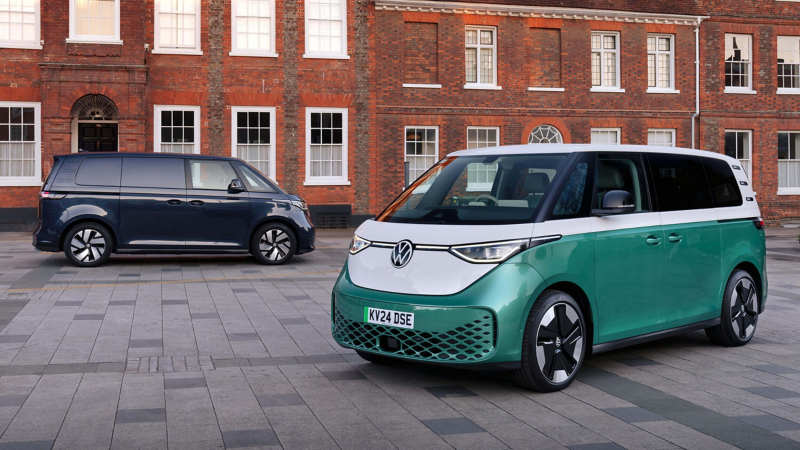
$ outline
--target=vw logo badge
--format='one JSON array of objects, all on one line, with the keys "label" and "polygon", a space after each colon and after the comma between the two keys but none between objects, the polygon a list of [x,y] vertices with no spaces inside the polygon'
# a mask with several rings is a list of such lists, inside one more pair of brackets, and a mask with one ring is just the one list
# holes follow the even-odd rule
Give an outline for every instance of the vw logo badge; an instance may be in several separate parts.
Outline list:
[{"label": "vw logo badge", "polygon": [[411,242],[407,240],[404,240],[397,243],[394,247],[391,254],[391,261],[393,266],[398,269],[403,267],[407,265],[411,258],[413,253],[413,246]]}]

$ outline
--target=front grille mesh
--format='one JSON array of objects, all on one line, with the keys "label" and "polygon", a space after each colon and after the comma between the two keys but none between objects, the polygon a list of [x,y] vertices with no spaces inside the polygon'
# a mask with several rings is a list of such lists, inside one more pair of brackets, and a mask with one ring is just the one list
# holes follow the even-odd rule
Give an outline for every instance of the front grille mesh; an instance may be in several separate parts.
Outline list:
[{"label": "front grille mesh", "polygon": [[[335,318],[333,326],[333,336],[339,342],[351,347],[389,355],[409,357],[421,360],[471,362],[478,361],[489,357],[494,347],[495,330],[492,314],[487,313],[470,322],[450,330],[430,331],[419,331],[354,321],[345,318],[337,307],[335,310]],[[396,338],[401,343],[397,351],[389,351],[381,347],[379,341],[381,336]]]}]

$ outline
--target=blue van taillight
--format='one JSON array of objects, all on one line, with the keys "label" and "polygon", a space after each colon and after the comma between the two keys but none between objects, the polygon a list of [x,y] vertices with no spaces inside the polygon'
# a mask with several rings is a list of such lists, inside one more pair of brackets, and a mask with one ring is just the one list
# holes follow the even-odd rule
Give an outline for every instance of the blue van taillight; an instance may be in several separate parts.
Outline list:
[{"label": "blue van taillight", "polygon": [[758,230],[763,230],[765,226],[765,223],[763,219],[761,218],[756,218],[758,219],[753,219],[753,222],[755,226]]},{"label": "blue van taillight", "polygon": [[68,194],[62,193],[58,193],[46,191],[40,191],[40,198],[43,199],[53,199],[57,200],[59,199],[63,199]]}]

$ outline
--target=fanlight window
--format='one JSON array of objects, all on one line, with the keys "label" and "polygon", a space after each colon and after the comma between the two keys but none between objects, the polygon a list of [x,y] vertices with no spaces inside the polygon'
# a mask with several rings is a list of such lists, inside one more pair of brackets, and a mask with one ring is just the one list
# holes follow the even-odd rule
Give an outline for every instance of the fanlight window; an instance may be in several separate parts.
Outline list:
[{"label": "fanlight window", "polygon": [[72,116],[76,117],[80,120],[91,120],[96,121],[117,120],[119,116],[118,110],[113,101],[106,97],[101,95],[88,95],[79,99],[72,108]]},{"label": "fanlight window", "polygon": [[529,136],[528,143],[531,144],[540,144],[553,143],[560,144],[564,142],[561,134],[556,127],[549,125],[539,125],[532,130]]}]

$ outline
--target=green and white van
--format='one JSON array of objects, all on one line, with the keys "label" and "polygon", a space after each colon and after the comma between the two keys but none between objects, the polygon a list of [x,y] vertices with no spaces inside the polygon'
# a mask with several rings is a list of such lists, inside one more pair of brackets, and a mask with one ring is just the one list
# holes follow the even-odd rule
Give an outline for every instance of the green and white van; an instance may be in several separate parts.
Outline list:
[{"label": "green and white van", "polygon": [[767,295],[765,236],[755,195],[738,160],[705,151],[647,146],[525,145],[461,151],[450,154],[412,184],[374,220],[367,221],[356,230],[348,259],[332,293],[332,334],[337,342],[373,362],[407,360],[486,370],[513,370],[517,381],[526,388],[552,392],[569,386],[587,355],[703,328],[713,343],[730,346],[744,345],[752,338]]}]

